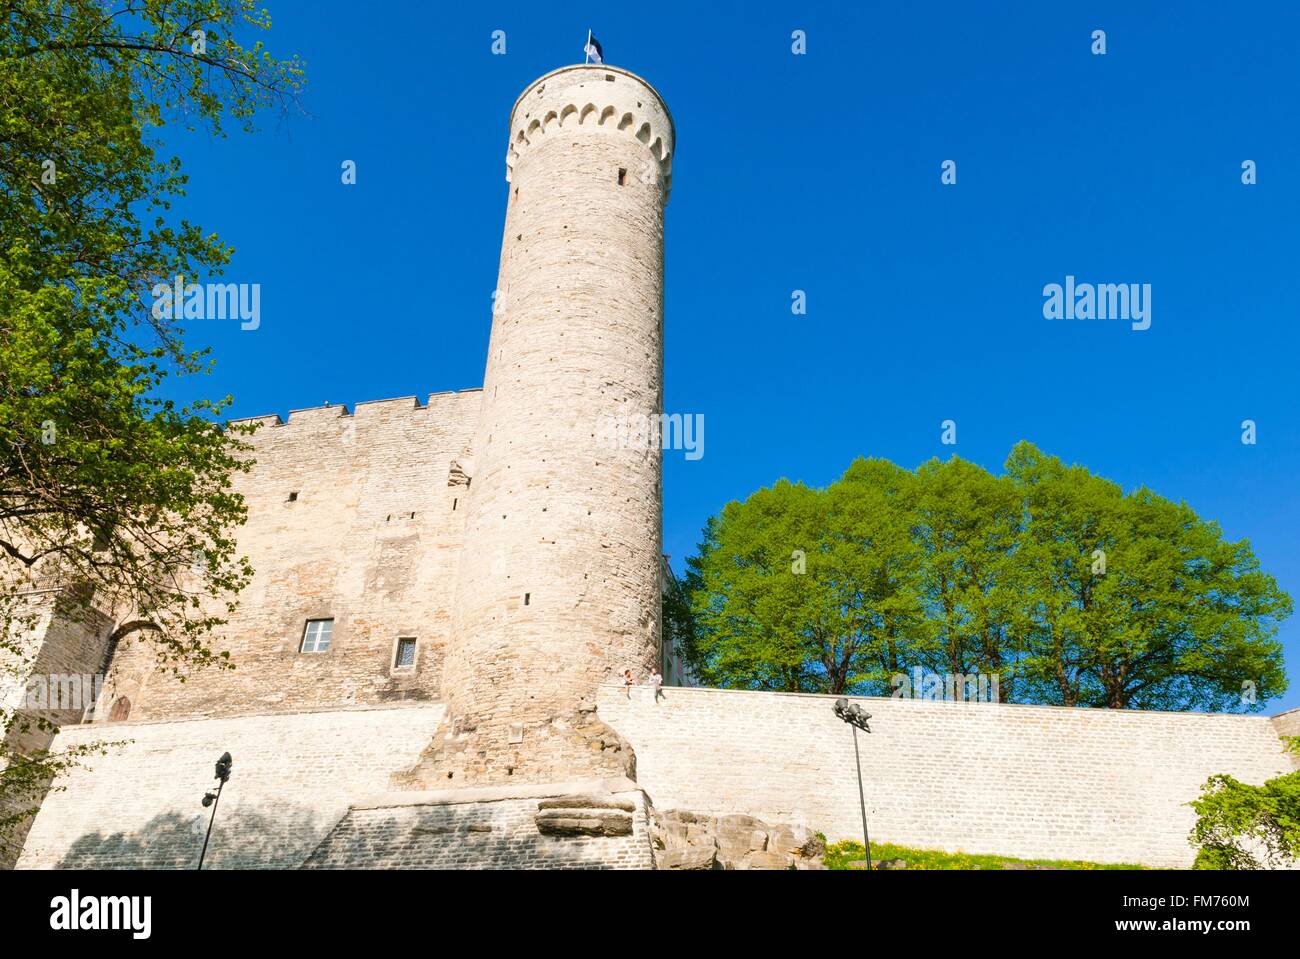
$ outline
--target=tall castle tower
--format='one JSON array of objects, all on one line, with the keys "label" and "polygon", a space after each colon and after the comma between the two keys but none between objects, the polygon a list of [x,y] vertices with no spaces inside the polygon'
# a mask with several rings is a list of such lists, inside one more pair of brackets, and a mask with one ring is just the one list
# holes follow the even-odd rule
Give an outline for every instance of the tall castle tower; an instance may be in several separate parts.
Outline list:
[{"label": "tall castle tower", "polygon": [[473,451],[465,533],[444,674],[448,719],[414,777],[422,784],[544,782],[635,773],[630,749],[594,715],[595,687],[631,668],[640,682],[657,655],[660,635],[661,461],[657,443],[618,448],[603,440],[611,424],[662,410],[664,212],[669,193],[674,139],[673,121],[662,98],[646,81],[621,69],[593,65],[563,67],[531,83],[512,108],[507,156],[508,202],[480,418]]}]

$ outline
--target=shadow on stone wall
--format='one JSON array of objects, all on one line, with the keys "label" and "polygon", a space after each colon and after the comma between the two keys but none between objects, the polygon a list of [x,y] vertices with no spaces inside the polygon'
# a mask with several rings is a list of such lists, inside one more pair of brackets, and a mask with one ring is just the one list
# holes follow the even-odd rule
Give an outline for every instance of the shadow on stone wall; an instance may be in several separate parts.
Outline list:
[{"label": "shadow on stone wall", "polygon": [[[311,852],[327,832],[313,812],[305,807],[278,807],[271,813],[236,811],[226,816],[219,810],[205,860],[204,869],[296,868]],[[54,868],[103,869],[196,869],[208,823],[207,809],[189,818],[172,811],[155,817],[141,831],[86,834],[76,839]]]},{"label": "shadow on stone wall", "polygon": [[442,804],[394,809],[351,809],[302,865],[306,869],[567,869],[651,868],[652,860],[647,837],[630,835],[617,837],[556,837],[539,833],[536,821],[538,810],[536,799],[518,802]]},{"label": "shadow on stone wall", "polygon": [[[38,809],[48,794],[54,776],[40,776],[7,782],[6,796],[0,802],[0,819],[14,819],[9,828],[0,833],[0,869],[13,869],[18,860]],[[7,755],[19,758],[43,753],[54,739],[53,733],[35,726],[31,717],[20,715],[4,731],[4,751]]]}]

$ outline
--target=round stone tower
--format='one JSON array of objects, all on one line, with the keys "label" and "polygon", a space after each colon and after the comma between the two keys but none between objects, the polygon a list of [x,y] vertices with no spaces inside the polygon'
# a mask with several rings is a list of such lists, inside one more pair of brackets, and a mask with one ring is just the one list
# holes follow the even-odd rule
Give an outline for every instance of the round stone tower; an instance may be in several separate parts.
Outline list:
[{"label": "round stone tower", "polygon": [[595,687],[632,669],[639,683],[657,658],[660,640],[661,468],[659,444],[622,429],[662,411],[664,212],[670,185],[675,129],[661,96],[645,80],[618,68],[595,65],[563,67],[536,80],[518,98],[511,113],[507,162],[508,200],[481,413],[472,460],[465,532],[443,683],[449,714],[423,765],[425,785],[561,781],[635,773],[631,750],[594,714]]}]

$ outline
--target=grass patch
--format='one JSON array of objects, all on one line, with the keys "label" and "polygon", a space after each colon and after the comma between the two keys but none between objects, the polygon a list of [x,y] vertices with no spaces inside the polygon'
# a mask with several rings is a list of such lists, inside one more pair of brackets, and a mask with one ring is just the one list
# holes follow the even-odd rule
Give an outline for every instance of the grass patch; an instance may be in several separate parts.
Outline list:
[{"label": "grass patch", "polygon": [[[1133,864],[1104,864],[1082,861],[1064,860],[1022,859],[997,855],[982,855],[918,849],[891,844],[872,842],[872,864],[889,859],[901,859],[906,861],[909,870],[1005,870],[1020,865],[1031,865],[1070,870],[1138,870],[1146,867]],[[828,845],[824,861],[830,870],[862,869],[862,867],[850,867],[849,862],[861,861],[865,858],[863,845],[854,841],[842,841]]]}]

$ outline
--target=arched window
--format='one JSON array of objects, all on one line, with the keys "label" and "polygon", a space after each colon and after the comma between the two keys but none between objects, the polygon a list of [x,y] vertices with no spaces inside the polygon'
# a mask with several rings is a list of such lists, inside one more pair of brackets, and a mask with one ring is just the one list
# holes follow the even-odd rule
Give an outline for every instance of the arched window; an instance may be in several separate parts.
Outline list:
[{"label": "arched window", "polygon": [[113,704],[110,711],[109,721],[113,722],[124,721],[128,719],[131,707],[131,702],[127,697],[123,696],[117,699]]}]

